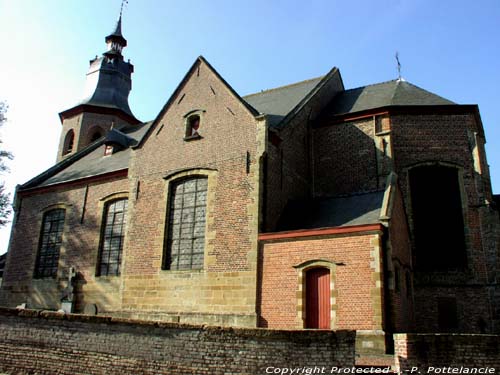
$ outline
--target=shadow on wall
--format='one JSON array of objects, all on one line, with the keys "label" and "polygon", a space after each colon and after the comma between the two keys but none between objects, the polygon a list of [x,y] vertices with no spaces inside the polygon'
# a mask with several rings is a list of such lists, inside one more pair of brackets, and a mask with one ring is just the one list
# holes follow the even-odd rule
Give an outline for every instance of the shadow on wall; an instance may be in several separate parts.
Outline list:
[{"label": "shadow on wall", "polygon": [[402,372],[407,372],[418,367],[419,373],[443,373],[442,369],[450,367],[477,369],[481,368],[500,369],[500,335],[449,334],[395,334],[396,351],[397,355],[396,362],[397,371]]},{"label": "shadow on wall", "polygon": [[[63,301],[70,303],[69,309],[73,312],[79,313],[84,312],[85,306],[89,305],[91,313],[97,305],[97,311],[110,311],[119,309],[118,288],[120,277],[116,276],[98,277],[96,273],[99,256],[101,225],[98,218],[88,212],[98,212],[95,208],[96,202],[86,202],[83,198],[81,202],[71,205],[65,205],[64,226],[61,242],[56,277],[34,278],[37,262],[43,261],[40,251],[43,240],[41,229],[44,214],[54,206],[63,206],[56,203],[42,208],[38,207],[23,207],[17,218],[16,226],[22,229],[14,234],[11,244],[16,248],[16,258],[11,260],[7,267],[3,285],[1,290],[3,306],[14,307],[24,302],[28,308],[55,310],[61,309]],[[77,200],[71,193],[57,193],[57,201],[48,195],[47,199],[57,202],[73,202]],[[75,272],[70,276],[70,270]],[[28,245],[22,247],[23,242]]]}]

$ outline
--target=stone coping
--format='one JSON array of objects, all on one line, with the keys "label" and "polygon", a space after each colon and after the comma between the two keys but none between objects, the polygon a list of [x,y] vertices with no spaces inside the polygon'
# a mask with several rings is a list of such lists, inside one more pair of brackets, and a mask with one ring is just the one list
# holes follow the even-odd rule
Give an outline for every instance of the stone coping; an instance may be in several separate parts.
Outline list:
[{"label": "stone coping", "polygon": [[71,314],[60,312],[47,310],[19,309],[0,307],[0,317],[5,316],[16,316],[22,318],[31,318],[84,323],[131,326],[149,328],[195,330],[210,332],[222,332],[232,333],[241,336],[246,336],[258,338],[288,338],[300,338],[309,339],[330,336],[331,338],[340,337],[351,337],[354,343],[356,330],[307,330],[299,329],[295,330],[260,328],[250,328],[228,327],[179,323],[134,319],[120,318],[109,316],[99,315]]}]

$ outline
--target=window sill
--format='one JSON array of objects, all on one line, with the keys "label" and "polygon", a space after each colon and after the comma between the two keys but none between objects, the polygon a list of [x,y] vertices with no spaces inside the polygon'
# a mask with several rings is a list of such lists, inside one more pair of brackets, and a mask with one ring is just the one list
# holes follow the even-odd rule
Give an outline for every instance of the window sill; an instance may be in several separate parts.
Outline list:
[{"label": "window sill", "polygon": [[203,138],[201,135],[197,134],[193,135],[184,137],[184,141],[188,142],[191,141],[200,139],[204,139]]}]

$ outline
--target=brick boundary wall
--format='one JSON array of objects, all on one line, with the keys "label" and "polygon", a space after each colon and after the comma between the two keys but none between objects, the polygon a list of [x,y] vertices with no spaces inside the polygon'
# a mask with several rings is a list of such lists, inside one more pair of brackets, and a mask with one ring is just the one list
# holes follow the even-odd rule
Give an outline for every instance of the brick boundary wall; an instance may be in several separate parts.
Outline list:
[{"label": "brick boundary wall", "polygon": [[0,308],[0,372],[23,374],[110,374],[252,374],[266,374],[267,367],[280,368],[327,367],[353,367],[355,359],[355,331],[295,331],[256,329],[239,329],[129,320],[99,316],[91,316],[31,310],[20,310]]},{"label": "brick boundary wall", "polygon": [[411,369],[417,369],[422,374],[440,374],[447,373],[464,374],[468,371],[460,368],[475,369],[485,369],[487,374],[500,374],[500,335],[472,334],[394,334],[396,371],[406,374],[419,374]]}]

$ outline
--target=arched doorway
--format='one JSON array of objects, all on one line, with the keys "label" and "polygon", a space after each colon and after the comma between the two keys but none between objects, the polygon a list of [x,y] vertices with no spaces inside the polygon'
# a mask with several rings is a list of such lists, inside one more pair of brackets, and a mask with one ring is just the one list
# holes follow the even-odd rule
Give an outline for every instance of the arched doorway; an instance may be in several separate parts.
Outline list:
[{"label": "arched doorway", "polygon": [[305,328],[316,329],[330,329],[331,316],[330,295],[330,269],[321,267],[311,269],[306,272],[306,317]]}]

